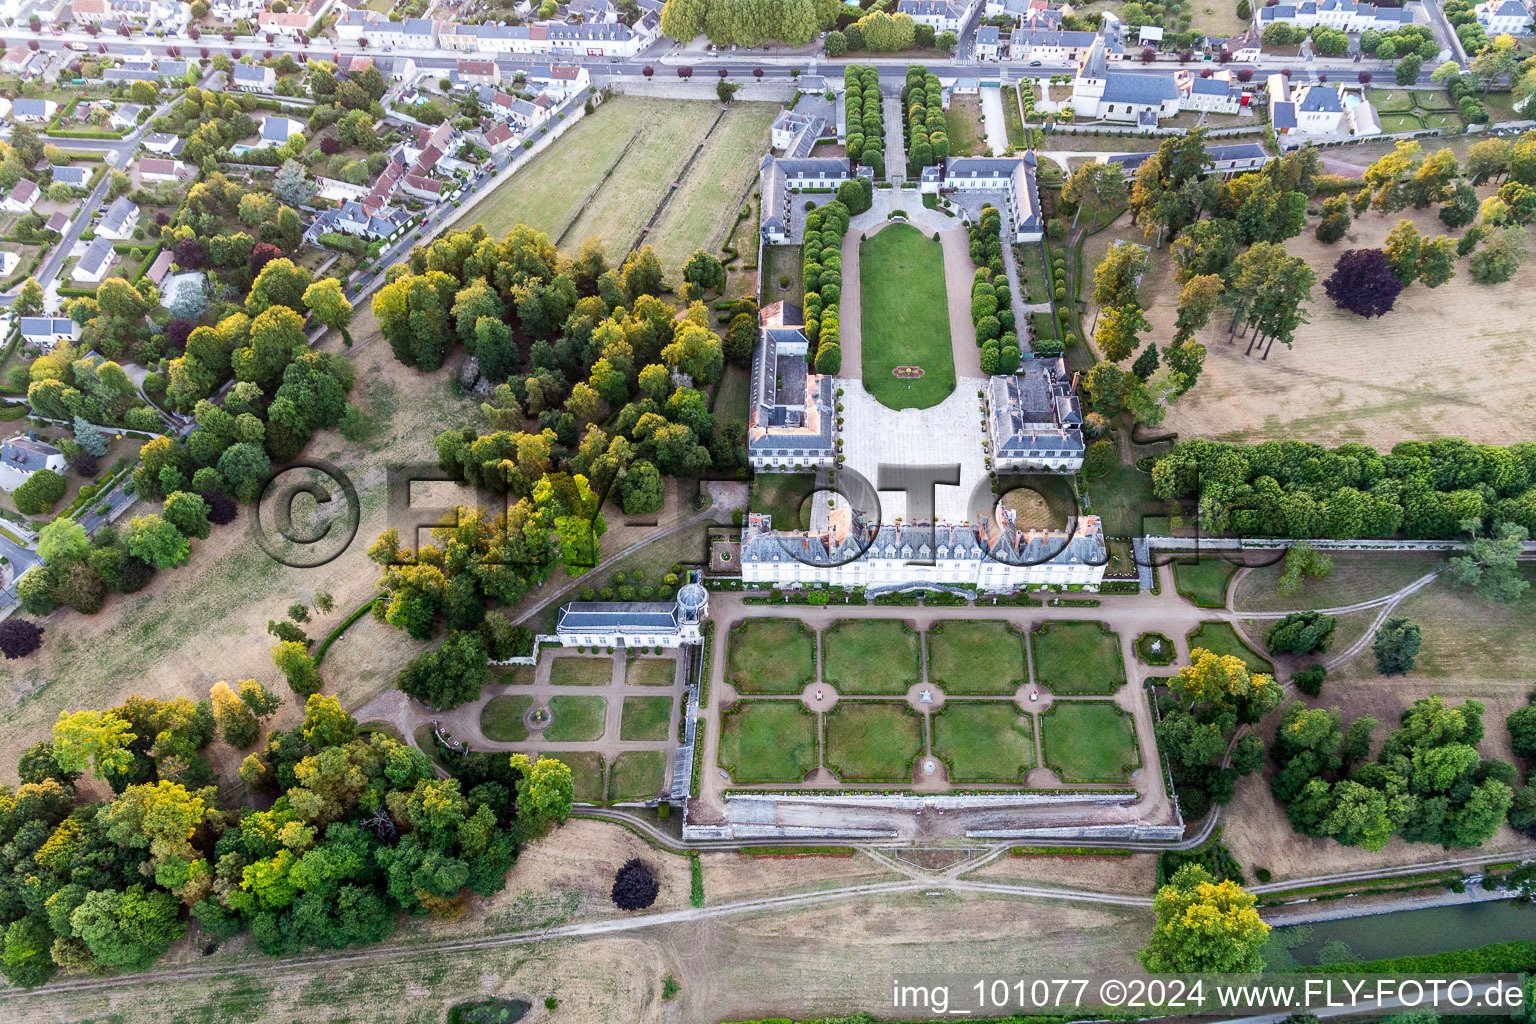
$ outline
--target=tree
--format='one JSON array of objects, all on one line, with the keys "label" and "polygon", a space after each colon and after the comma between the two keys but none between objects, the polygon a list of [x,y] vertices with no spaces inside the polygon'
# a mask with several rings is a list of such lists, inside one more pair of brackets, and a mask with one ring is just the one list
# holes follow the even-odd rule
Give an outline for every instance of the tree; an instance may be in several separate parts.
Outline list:
[{"label": "tree", "polygon": [[1433,239],[1423,238],[1417,265],[1418,280],[1430,288],[1435,288],[1455,277],[1456,244],[1454,239],[1441,235]]},{"label": "tree", "polygon": [[1536,761],[1536,704],[1529,704],[1511,713],[1506,720],[1511,739],[1512,749],[1515,755],[1527,761]]},{"label": "tree", "polygon": [[39,534],[37,545],[38,554],[48,566],[56,566],[83,558],[91,551],[91,542],[83,526],[73,519],[60,517],[43,527]]},{"label": "tree", "polygon": [[1480,284],[1494,284],[1509,281],[1529,256],[1524,231],[1517,227],[1505,227],[1486,236],[1483,246],[1469,260],[1468,270],[1472,279]]},{"label": "tree", "polygon": [[34,315],[42,311],[44,302],[44,295],[41,287],[35,279],[29,276],[21,287],[13,304],[13,310],[18,314],[24,316]]},{"label": "tree", "polygon": [[1412,669],[1414,661],[1422,643],[1421,629],[1406,618],[1394,617],[1387,620],[1375,635],[1373,646],[1378,672],[1385,675],[1403,674]]},{"label": "tree", "polygon": [[306,308],[322,323],[341,332],[348,342],[347,332],[353,313],[353,307],[344,294],[339,281],[334,278],[324,278],[309,285],[303,293],[302,300]]},{"label": "tree", "polygon": [[274,665],[282,671],[291,689],[300,696],[307,697],[318,692],[324,684],[314,659],[309,656],[304,643],[283,640],[270,649]]},{"label": "tree", "polygon": [[631,858],[617,871],[611,892],[612,901],[622,910],[638,910],[647,908],[654,904],[659,892],[659,884],[651,867],[638,858]]},{"label": "tree", "polygon": [[[736,92],[741,88],[744,83],[734,83],[728,81],[722,76],[716,84],[717,97],[721,103],[726,104],[731,103]],[[721,75],[725,74],[725,69],[721,69]]]},{"label": "tree", "polygon": [[682,274],[684,281],[692,285],[697,291],[696,297],[701,297],[705,293],[723,288],[725,284],[726,272],[719,259],[701,249],[696,249],[689,257],[684,266]]},{"label": "tree", "polygon": [[8,659],[12,660],[27,656],[40,648],[43,629],[32,621],[13,616],[0,622],[0,652]]},{"label": "tree", "polygon": [[1406,86],[1414,84],[1417,80],[1421,70],[1423,61],[1417,53],[1402,57],[1398,62],[1394,72],[1395,82],[1400,86]]},{"label": "tree", "polygon": [[1274,654],[1305,655],[1328,650],[1336,623],[1334,617],[1315,611],[1292,612],[1268,629],[1265,639],[1267,649]]},{"label": "tree", "polygon": [[[265,264],[255,279],[246,303],[246,311],[252,318],[275,306],[284,306],[293,311],[304,309],[303,296],[312,282],[312,276],[308,269],[295,264],[285,257],[274,259]],[[253,323],[252,334],[257,331]]]},{"label": "tree", "polygon": [[260,734],[260,724],[256,715],[225,681],[219,681],[211,688],[210,695],[214,716],[222,737],[226,743],[237,748],[248,748],[256,742]]},{"label": "tree", "polygon": [[107,441],[103,432],[83,417],[76,415],[73,424],[73,431],[76,443],[87,453],[98,458],[104,456],[107,451]]},{"label": "tree", "polygon": [[1337,307],[1367,318],[1383,315],[1394,307],[1396,299],[1404,286],[1386,253],[1376,249],[1348,250],[1336,261],[1332,275],[1324,282],[1324,291],[1334,302]]},{"label": "tree", "polygon": [[1196,647],[1191,652],[1191,664],[1181,670],[1169,683],[1170,691],[1177,702],[1195,707],[1208,717],[1234,716],[1240,722],[1256,721],[1279,704],[1281,692],[1273,677],[1267,674],[1252,672],[1241,659],[1231,655],[1218,655],[1208,650]]},{"label": "tree", "polygon": [[1260,951],[1271,929],[1259,918],[1254,898],[1231,879],[1217,883],[1206,869],[1198,863],[1187,863],[1157,892],[1154,903],[1156,920],[1150,941],[1138,956],[1146,970],[1158,973],[1258,973],[1265,963]]},{"label": "tree", "polygon": [[510,760],[511,767],[519,776],[516,786],[518,816],[530,838],[544,834],[553,824],[562,824],[567,820],[574,803],[574,786],[572,772],[568,765],[552,757],[542,756],[535,762],[530,762],[526,754],[512,754]]},{"label": "tree", "polygon": [[123,536],[124,545],[129,553],[157,569],[168,569],[178,567],[186,562],[191,552],[190,542],[176,526],[156,514],[133,517]]},{"label": "tree", "polygon": [[272,189],[276,196],[291,207],[307,206],[319,192],[319,185],[309,178],[305,166],[293,159],[284,161],[273,180]]},{"label": "tree", "polygon": [[73,713],[61,712],[53,728],[53,740],[55,756],[61,768],[69,772],[80,772],[89,763],[94,774],[100,779],[126,771],[134,757],[128,746],[136,738],[128,723],[112,712],[86,710]]},{"label": "tree", "polygon": [[1119,361],[1130,355],[1139,344],[1138,333],[1152,329],[1151,325],[1138,305],[1132,303],[1127,305],[1107,308],[1103,310],[1095,336],[1095,340],[1104,358],[1111,361]]},{"label": "tree", "polygon": [[135,884],[124,890],[104,889],[90,892],[70,917],[71,928],[100,966],[108,969],[141,970],[151,965],[184,933],[185,925],[180,918],[180,906],[169,893]]},{"label": "tree", "polygon": [[17,510],[28,515],[39,515],[51,511],[56,503],[62,498],[67,488],[66,480],[53,470],[44,468],[35,471],[19,486],[11,493]]},{"label": "tree", "polygon": [[1418,277],[1418,266],[1423,239],[1411,220],[1404,218],[1399,220],[1386,237],[1383,247],[1383,251],[1392,270],[1406,288]]},{"label": "tree", "polygon": [[408,695],[432,707],[447,710],[476,699],[482,688],[490,679],[487,653],[479,633],[453,631],[439,648],[425,651],[407,663],[397,678],[396,687]]},{"label": "tree", "polygon": [[282,704],[282,699],[270,691],[262,684],[255,680],[242,680],[239,684],[239,697],[259,720],[275,713]]},{"label": "tree", "polygon": [[211,530],[208,513],[209,505],[199,494],[179,491],[168,495],[163,506],[163,516],[166,521],[187,538],[207,539]]},{"label": "tree", "polygon": [[1523,545],[1529,538],[1529,533],[1524,527],[1514,523],[1498,523],[1490,536],[1477,537],[1475,529],[1467,554],[1450,559],[1450,574],[1453,585],[1459,588],[1472,586],[1481,597],[1501,603],[1514,603],[1524,595],[1531,585],[1523,578],[1517,559],[1523,554]]},{"label": "tree", "polygon": [[646,460],[637,460],[626,470],[620,480],[623,510],[628,514],[648,514],[658,511],[663,505],[664,496],[661,476],[654,464]]}]

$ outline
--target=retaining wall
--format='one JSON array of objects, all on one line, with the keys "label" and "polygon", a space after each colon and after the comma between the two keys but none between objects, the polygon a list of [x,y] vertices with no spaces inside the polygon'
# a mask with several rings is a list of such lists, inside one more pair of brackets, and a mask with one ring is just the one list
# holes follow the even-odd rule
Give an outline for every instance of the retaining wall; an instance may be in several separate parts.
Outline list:
[{"label": "retaining wall", "polygon": [[1183,839],[1184,827],[1177,825],[1150,825],[1134,823],[1132,824],[1073,827],[1069,826],[1019,829],[978,829],[965,831],[966,837],[996,839],[1110,840],[1173,841]]},{"label": "retaining wall", "polygon": [[1058,793],[978,794],[967,795],[902,793],[862,794],[857,793],[808,795],[784,794],[745,795],[731,794],[726,795],[727,815],[773,815],[781,804],[822,808],[841,806],[885,810],[919,810],[929,808],[952,810],[1015,808],[1080,804],[1088,806],[1122,806],[1138,802],[1139,793],[1095,793],[1090,790]]},{"label": "retaining wall", "polygon": [[686,841],[695,842],[715,840],[768,839],[805,839],[828,838],[861,839],[880,839],[895,838],[897,834],[896,830],[874,829],[829,829],[801,826],[775,826],[736,824],[718,825],[694,825],[684,824],[682,838]]},{"label": "retaining wall", "polygon": [[[657,65],[655,77],[649,80],[639,76],[614,76],[601,83],[617,94],[642,96],[660,99],[705,100],[718,102],[717,89],[718,75],[713,71],[701,68],[686,82],[677,78],[675,68]],[[787,103],[798,90],[794,82],[781,80],[756,80],[749,73],[745,76],[734,74],[726,81],[742,85],[733,99],[743,102],[759,101]]]}]

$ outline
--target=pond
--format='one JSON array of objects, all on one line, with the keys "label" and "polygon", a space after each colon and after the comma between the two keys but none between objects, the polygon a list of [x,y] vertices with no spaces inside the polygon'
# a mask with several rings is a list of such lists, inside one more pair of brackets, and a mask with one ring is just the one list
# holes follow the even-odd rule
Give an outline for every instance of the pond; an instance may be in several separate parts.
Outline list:
[{"label": "pond", "polygon": [[[1354,955],[1348,959],[1368,960],[1442,952],[1502,942],[1529,940],[1536,932],[1536,905],[1520,900],[1499,900],[1321,922],[1296,927],[1310,929],[1310,938],[1289,950],[1292,956],[1304,967],[1318,964],[1318,953],[1326,942],[1343,942]],[[1279,930],[1298,939],[1303,935],[1287,928]]]}]

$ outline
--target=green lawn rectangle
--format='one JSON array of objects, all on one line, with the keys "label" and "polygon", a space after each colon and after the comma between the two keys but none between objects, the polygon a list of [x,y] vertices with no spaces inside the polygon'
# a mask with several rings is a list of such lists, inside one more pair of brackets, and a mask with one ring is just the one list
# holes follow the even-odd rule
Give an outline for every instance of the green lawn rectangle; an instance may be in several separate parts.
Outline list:
[{"label": "green lawn rectangle", "polygon": [[936,626],[926,634],[929,682],[943,689],[946,695],[973,693],[1010,694],[1025,682],[1024,639],[1004,621],[950,620]]},{"label": "green lawn rectangle", "polygon": [[1035,762],[1035,747],[1031,716],[1021,713],[1012,701],[947,701],[941,711],[932,717],[933,751],[948,763],[950,783],[975,782],[1019,783]]},{"label": "green lawn rectangle", "polygon": [[672,715],[673,697],[628,697],[624,699],[621,718],[620,739],[626,741],[658,741],[667,739],[672,727]]},{"label": "green lawn rectangle", "polygon": [[1134,725],[1130,717],[1109,701],[1057,701],[1040,717],[1042,733],[1042,750],[1046,765],[1057,773],[1062,782],[1123,782],[1140,763]]},{"label": "green lawn rectangle", "polygon": [[1389,133],[1421,130],[1425,127],[1419,115],[1408,113],[1401,114],[1382,114],[1379,118],[1383,131]]},{"label": "green lawn rectangle", "polygon": [[543,738],[549,743],[595,741],[604,735],[607,703],[605,698],[564,695],[552,697],[549,702],[551,721],[548,727],[543,730]]},{"label": "green lawn rectangle", "polygon": [[945,112],[945,125],[950,155],[987,155],[982,124],[982,112],[977,98],[959,96],[952,97],[949,110]]},{"label": "green lawn rectangle", "polygon": [[504,742],[520,742],[527,739],[529,732],[522,719],[533,703],[533,697],[525,695],[493,697],[482,709],[480,723],[482,732],[488,739]]},{"label": "green lawn rectangle", "polygon": [[1173,565],[1176,587],[1179,593],[1193,602],[1196,606],[1206,608],[1225,608],[1227,588],[1238,566],[1219,557],[1206,557],[1197,559],[1175,559]]},{"label": "green lawn rectangle", "polygon": [[656,686],[670,686],[675,682],[676,676],[677,660],[670,658],[636,658],[628,660],[625,679],[627,685]]},{"label": "green lawn rectangle", "polygon": [[1197,648],[1203,648],[1220,656],[1233,655],[1244,661],[1251,672],[1261,672],[1273,675],[1274,669],[1273,663],[1258,653],[1239,637],[1231,625],[1225,622],[1209,621],[1203,623],[1188,635],[1188,644],[1191,651]]},{"label": "green lawn rectangle", "polygon": [[726,678],[740,693],[798,693],[815,679],[815,636],[798,621],[787,619],[749,619],[732,629],[728,639]]},{"label": "green lawn rectangle", "polygon": [[905,693],[918,679],[918,659],[917,636],[900,620],[840,620],[823,633],[823,680],[845,695],[856,694],[900,695]]},{"label": "green lawn rectangle", "polygon": [[510,685],[531,685],[535,682],[536,674],[536,666],[528,665],[518,665],[495,670],[495,683]]},{"label": "green lawn rectangle", "polygon": [[587,803],[601,803],[604,798],[604,759],[600,754],[590,751],[550,751],[540,755],[561,761],[571,767],[576,801]]},{"label": "green lawn rectangle", "polygon": [[1029,636],[1035,682],[1058,694],[1094,694],[1111,693],[1126,681],[1126,674],[1117,633],[1107,630],[1100,621],[1047,621]]},{"label": "green lawn rectangle", "polygon": [[1379,113],[1404,113],[1413,109],[1415,102],[1415,93],[1405,89],[1369,89],[1366,94],[1368,101],[1376,108]]},{"label": "green lawn rectangle", "polygon": [[911,778],[913,760],[921,754],[923,748],[921,719],[903,702],[843,701],[825,717],[825,763],[843,782],[908,782]]},{"label": "green lawn rectangle", "polygon": [[[894,223],[860,244],[862,378],[865,388],[881,403],[892,409],[925,408],[938,404],[953,391],[956,379],[952,353],[942,244],[911,225]],[[892,373],[897,366],[920,366],[925,375],[914,379],[897,379]]]},{"label": "green lawn rectangle", "polygon": [[760,473],[755,476],[749,496],[749,511],[770,514],[773,527],[783,530],[803,529],[809,527],[809,509],[805,502],[815,491],[815,474],[800,474]]},{"label": "green lawn rectangle", "polygon": [[817,764],[816,717],[798,701],[755,701],[742,701],[721,715],[719,758],[721,767],[727,769],[735,783],[800,782]]},{"label": "green lawn rectangle", "polygon": [[666,754],[661,751],[628,751],[619,755],[612,764],[609,774],[608,798],[609,802],[649,800],[657,796],[665,780]]},{"label": "green lawn rectangle", "polygon": [[612,681],[613,661],[611,657],[596,657],[565,656],[555,658],[550,665],[550,685],[585,686],[598,686],[607,685]]}]

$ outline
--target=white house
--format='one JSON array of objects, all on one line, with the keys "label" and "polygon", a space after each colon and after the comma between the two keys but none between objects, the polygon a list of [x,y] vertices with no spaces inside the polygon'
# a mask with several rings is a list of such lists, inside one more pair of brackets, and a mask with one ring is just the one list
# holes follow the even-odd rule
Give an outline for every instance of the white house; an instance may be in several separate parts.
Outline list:
[{"label": "white house", "polygon": [[1013,511],[999,508],[994,517],[982,516],[979,524],[959,523],[870,524],[858,510],[844,506],[830,512],[828,528],[814,532],[774,530],[769,514],[750,513],[743,531],[740,558],[743,582],[766,584],[823,584],[888,589],[927,584],[973,586],[982,591],[1006,591],[1028,586],[1080,586],[1094,589],[1102,581],[1108,561],[1104,535],[1098,516],[1079,516],[1071,530],[1021,530],[1016,526]]},{"label": "white house", "polygon": [[62,341],[76,341],[80,335],[80,327],[72,319],[51,317],[22,317],[20,323],[20,334],[26,344],[35,345],[48,349]]},{"label": "white house", "polygon": [[847,161],[839,158],[779,159],[768,153],[760,163],[760,192],[762,205],[761,233],[764,240],[772,244],[785,242],[790,236],[791,192],[804,188],[833,188],[850,178]]},{"label": "white house", "polygon": [[148,151],[164,156],[173,156],[179,153],[184,142],[180,137],[167,133],[150,133],[143,138],[141,144]]},{"label": "white house", "polygon": [[1182,109],[1227,114],[1238,114],[1242,108],[1244,93],[1231,72],[1222,71],[1204,77],[1189,70],[1179,70],[1174,77],[1181,96],[1180,102]]},{"label": "white house", "polygon": [[1320,25],[1351,33],[1362,32],[1369,29],[1381,32],[1389,32],[1415,22],[1414,13],[1403,8],[1379,7],[1369,3],[1359,3],[1354,0],[1305,0],[1301,3],[1260,6],[1254,12],[1260,30],[1272,23],[1283,22],[1305,29]]},{"label": "white house", "polygon": [[102,281],[113,262],[114,252],[112,241],[108,238],[99,236],[91,242],[71,272],[71,280],[85,284],[96,284]]},{"label": "white house", "polygon": [[306,13],[298,11],[281,12],[263,11],[258,15],[257,24],[258,32],[271,35],[275,38],[296,39],[306,34],[311,23],[311,17]]},{"label": "white house", "polygon": [[1501,34],[1522,35],[1531,32],[1533,21],[1531,13],[1527,6],[1519,0],[1486,0],[1474,8],[1475,18],[1491,38]]},{"label": "white house", "polygon": [[399,21],[383,20],[368,28],[365,34],[371,44],[386,48],[435,49],[438,31],[436,22],[426,18],[409,18]]},{"label": "white house", "polygon": [[999,31],[996,26],[985,25],[978,28],[975,38],[973,57],[977,61],[995,61],[999,59],[1000,49],[1000,40]]},{"label": "white house", "polygon": [[680,588],[674,602],[570,602],[560,608],[554,632],[563,647],[668,648],[703,643],[702,622],[708,607],[708,592],[699,582],[691,581]]},{"label": "white house", "polygon": [[272,68],[258,65],[236,64],[231,67],[229,82],[229,88],[238,91],[254,93],[272,93],[275,82],[275,74]]},{"label": "white house", "polygon": [[141,178],[146,181],[164,182],[169,181],[181,181],[190,170],[182,161],[153,158],[142,158],[139,163],[139,169]]},{"label": "white house", "polygon": [[39,197],[41,190],[35,182],[28,179],[20,179],[7,196],[0,203],[0,209],[13,213],[25,213],[31,210]]},{"label": "white house", "polygon": [[1111,72],[1106,69],[1107,59],[1102,38],[1094,42],[1081,61],[1073,83],[1072,108],[1081,116],[1155,127],[1158,121],[1175,116],[1180,108],[1181,95],[1172,75]]},{"label": "white house", "polygon": [[1344,109],[1337,89],[1326,85],[1301,85],[1292,93],[1285,77],[1277,73],[1269,76],[1266,83],[1272,129],[1278,134],[1335,134],[1349,129],[1344,121]]},{"label": "white house", "polygon": [[[1019,28],[1012,34],[1009,45],[1009,56],[1012,61],[1079,62],[1094,43],[1102,38],[1098,33],[1044,28]],[[1124,54],[1121,45],[1113,40],[1104,40],[1106,61],[1120,60]]]},{"label": "white house", "polygon": [[1074,473],[1081,469],[1085,448],[1080,401],[1075,391],[1076,377],[1069,377],[1063,358],[1024,358],[1017,373],[990,377],[987,390],[987,428],[995,468],[1000,471]]},{"label": "white house", "polygon": [[339,39],[349,43],[356,43],[381,23],[387,20],[383,13],[363,8],[343,12],[333,27]]},{"label": "white house", "polygon": [[304,124],[294,119],[274,114],[269,116],[263,121],[260,136],[255,148],[266,148],[281,147],[292,138],[303,134]]},{"label": "white house", "polygon": [[896,13],[909,15],[916,23],[931,26],[936,34],[947,31],[959,33],[962,26],[976,6],[978,0],[899,0]]},{"label": "white house", "polygon": [[96,230],[98,237],[119,241],[126,241],[132,238],[134,231],[138,224],[140,213],[139,207],[124,197],[119,197],[104,212]]},{"label": "white house", "polygon": [[942,176],[936,166],[924,168],[920,183],[920,191],[931,193],[947,190],[999,192],[996,205],[1012,228],[1012,241],[1020,243],[1037,242],[1043,237],[1044,221],[1038,190],[1036,158],[1032,150],[1019,155],[1008,157],[955,157],[948,160]]},{"label": "white house", "polygon": [[12,489],[40,470],[47,469],[61,474],[68,464],[62,451],[47,444],[17,434],[0,444],[0,465],[6,472],[0,477]]},{"label": "white house", "polygon": [[491,86],[498,83],[499,77],[497,66],[494,61],[475,59],[460,59],[456,61],[455,74],[459,83],[468,86]]},{"label": "white house", "polygon": [[124,103],[111,113],[110,126],[115,129],[122,130],[128,130],[137,127],[139,115],[146,109],[142,104]]},{"label": "white house", "polygon": [[809,344],[800,307],[780,301],[760,311],[760,335],[753,359],[747,433],[749,463],[757,470],[794,470],[833,467],[836,459],[836,430],[832,377],[815,373],[808,362]]},{"label": "white house", "polygon": [[57,103],[51,100],[19,98],[14,101],[11,113],[15,120],[34,123],[45,122],[51,119],[58,109]]}]

